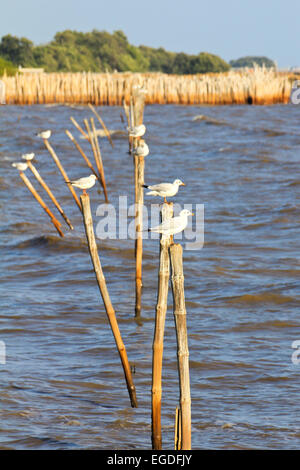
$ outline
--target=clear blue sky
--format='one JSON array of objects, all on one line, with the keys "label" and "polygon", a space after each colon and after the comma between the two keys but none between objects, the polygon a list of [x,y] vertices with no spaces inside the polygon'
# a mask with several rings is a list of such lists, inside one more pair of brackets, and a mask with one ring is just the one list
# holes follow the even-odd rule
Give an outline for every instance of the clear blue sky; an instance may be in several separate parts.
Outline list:
[{"label": "clear blue sky", "polygon": [[27,37],[37,45],[51,40],[56,32],[71,29],[85,32],[95,29],[111,32],[120,29],[124,31],[130,42],[137,46],[141,44],[157,47],[161,46],[170,51],[193,53],[205,51],[217,54],[226,60],[234,59],[247,55],[265,55],[277,61],[279,67],[300,66],[300,43],[299,36],[300,14],[300,0],[179,0],[53,0],[1,0],[0,9],[0,36],[8,34]]}]

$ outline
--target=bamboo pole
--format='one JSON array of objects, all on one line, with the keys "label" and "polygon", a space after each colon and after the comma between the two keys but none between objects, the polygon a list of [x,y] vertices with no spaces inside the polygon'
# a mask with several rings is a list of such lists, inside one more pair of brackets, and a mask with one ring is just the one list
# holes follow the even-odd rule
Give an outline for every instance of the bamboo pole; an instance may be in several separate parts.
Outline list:
[{"label": "bamboo pole", "polygon": [[77,129],[85,138],[85,139],[89,140],[89,136],[88,135],[82,128],[75,119],[71,116],[70,119],[71,121]]},{"label": "bamboo pole", "polygon": [[[124,98],[123,102],[123,106],[124,110],[127,120],[127,127],[129,127],[131,126],[131,122],[130,115],[129,107],[126,103],[126,100]],[[128,153],[131,154],[132,150],[132,137],[129,136],[129,133],[128,135],[128,139],[129,149]]]},{"label": "bamboo pole", "polygon": [[103,128],[106,135],[113,149],[114,146],[110,133],[101,117],[95,109],[93,105],[90,102],[88,105],[89,107],[96,116],[98,119]]},{"label": "bamboo pole", "polygon": [[99,288],[105,308],[106,312],[112,331],[118,350],[121,360],[132,407],[137,407],[136,390],[132,378],[131,371],[125,347],[119,329],[114,309],[111,302],[107,288],[98,253],[93,227],[92,214],[91,215],[90,200],[87,193],[80,196],[83,212],[83,220],[85,228],[88,244],[90,254]]},{"label": "bamboo pole", "polygon": [[65,237],[61,229],[60,228],[61,224],[60,223],[55,217],[41,197],[39,195],[33,186],[30,181],[22,171],[19,172],[21,178],[29,190],[42,207],[50,218],[53,224],[61,237]]},{"label": "bamboo pole", "polygon": [[[64,169],[59,159],[54,150],[50,144],[48,140],[44,139],[43,140],[46,147],[53,159],[61,173],[66,183],[70,181],[67,174]],[[75,201],[80,211],[82,211],[81,205],[76,193],[72,185],[68,184],[69,189],[74,198]]]},{"label": "bamboo pole", "polygon": [[[101,179],[101,165],[98,159],[98,157],[96,147],[92,134],[89,123],[87,119],[84,119],[84,123],[87,130],[88,136],[88,140],[90,143],[94,157],[98,171],[98,175],[100,176]],[[102,184],[103,186],[103,181]]]},{"label": "bamboo pole", "polygon": [[97,157],[97,159],[99,166],[101,180],[105,197],[105,202],[108,203],[108,199],[106,183],[102,158],[99,144],[98,137],[96,134],[96,130],[94,120],[95,119],[91,118],[92,135],[92,139],[94,139],[95,146]]},{"label": "bamboo pole", "polygon": [[[163,348],[165,321],[167,309],[168,290],[170,271],[169,253],[170,237],[161,236],[160,245],[160,256],[158,280],[158,292],[156,308],[155,327],[153,346],[152,375],[152,448],[158,450],[162,448],[161,419],[161,405],[162,387],[161,383],[162,373]],[[173,216],[173,203],[167,204],[163,203],[161,217],[162,222]]]},{"label": "bamboo pole", "polygon": [[[141,314],[142,277],[142,260],[143,240],[142,236],[143,224],[143,215],[144,193],[143,189],[144,181],[144,172],[145,164],[144,157],[133,154],[135,186],[135,199],[136,215],[135,220],[136,236],[135,247],[136,269],[136,292],[135,315],[138,319]],[[130,98],[130,119],[131,127],[142,124],[141,120],[143,116],[144,99],[143,98],[144,94],[137,91],[135,91],[135,95]],[[136,149],[138,144],[139,138],[132,138],[132,148]]]},{"label": "bamboo pole", "polygon": [[29,159],[27,162],[28,166],[38,181],[47,193],[50,198],[65,221],[69,226],[72,231],[74,229],[69,219],[68,218],[60,205],[52,192],[33,164]]},{"label": "bamboo pole", "polygon": [[141,314],[141,306],[142,284],[142,262],[143,240],[142,234],[143,226],[143,216],[144,194],[143,186],[144,184],[144,157],[135,155],[136,165],[136,177],[137,179],[136,216],[135,220],[136,228],[136,292],[135,316],[139,318]]},{"label": "bamboo pole", "polygon": [[177,353],[180,388],[180,404],[181,426],[181,450],[191,450],[191,405],[190,388],[189,365],[189,357],[186,316],[184,289],[184,280],[182,254],[182,246],[179,244],[172,244],[170,247],[170,256],[172,268],[172,283],[174,316],[177,336]]},{"label": "bamboo pole", "polygon": [[97,173],[92,165],[92,164],[89,159],[86,155],[81,147],[78,143],[74,136],[67,130],[65,130],[65,133],[74,144],[77,149],[84,159],[87,165],[97,178],[97,181],[98,179],[100,185],[102,186],[99,178]]}]

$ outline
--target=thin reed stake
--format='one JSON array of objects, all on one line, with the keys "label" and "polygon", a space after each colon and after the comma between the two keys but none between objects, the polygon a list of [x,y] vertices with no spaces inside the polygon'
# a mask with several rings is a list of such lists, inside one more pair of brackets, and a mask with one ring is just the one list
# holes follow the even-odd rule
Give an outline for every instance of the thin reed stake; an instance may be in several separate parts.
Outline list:
[{"label": "thin reed stake", "polygon": [[61,215],[69,226],[71,230],[73,230],[73,226],[60,205],[52,192],[40,174],[31,161],[27,161],[28,166],[38,181],[47,193],[50,198]]},{"label": "thin reed stake", "polygon": [[180,407],[177,406],[176,408],[175,415],[175,422],[174,431],[175,429],[174,436],[174,449],[177,450],[181,450],[181,411]]},{"label": "thin reed stake", "polygon": [[170,247],[170,254],[172,269],[172,283],[174,316],[177,336],[177,349],[178,367],[180,387],[181,430],[181,438],[182,436],[181,450],[191,450],[191,403],[190,388],[189,365],[189,356],[186,317],[183,268],[182,253],[182,246],[179,244],[172,244]]},{"label": "thin reed stake", "polygon": [[[130,127],[131,123],[130,116],[129,106],[127,105],[125,100],[123,100],[123,106],[124,110],[127,120],[127,127]],[[132,151],[132,137],[129,136],[129,133],[128,135],[129,153],[130,155]]]},{"label": "thin reed stake", "polygon": [[74,125],[85,138],[85,139],[89,140],[89,136],[88,135],[82,128],[75,119],[71,116],[70,119],[71,121]]},{"label": "thin reed stake", "polygon": [[98,170],[98,174],[100,177],[101,179],[101,167],[100,163],[98,159],[98,156],[95,144],[90,127],[89,123],[87,119],[84,119],[84,123],[86,127],[88,134],[88,140],[90,143],[93,153],[96,164]]},{"label": "thin reed stake", "polygon": [[98,137],[96,134],[96,130],[94,120],[95,119],[91,118],[92,136],[94,140],[96,151],[98,164],[99,164],[100,175],[104,193],[105,197],[105,202],[108,203],[108,199],[106,183],[105,179],[103,163],[99,144]]},{"label": "thin reed stake", "polygon": [[[167,309],[168,290],[170,271],[169,253],[170,237],[161,236],[160,245],[160,256],[158,280],[158,292],[156,308],[155,327],[153,346],[152,375],[152,448],[158,450],[162,448],[161,419],[161,407],[162,387],[161,383],[162,373],[162,367],[165,320]],[[168,204],[163,204],[161,215],[162,222],[173,216],[173,203]]]},{"label": "thin reed stake", "polygon": [[88,104],[88,105],[94,114],[95,114],[103,128],[104,131],[113,149],[114,146],[110,133],[101,117],[95,109],[91,103]]},{"label": "thin reed stake", "polygon": [[53,224],[61,237],[65,237],[61,229],[60,228],[61,224],[60,223],[55,217],[41,197],[39,195],[29,180],[26,176],[21,170],[19,173],[21,178],[29,190],[42,207],[50,218]]},{"label": "thin reed stake", "polygon": [[99,183],[102,187],[102,185],[97,173],[92,165],[92,164],[89,159],[86,155],[81,147],[78,143],[73,135],[67,130],[66,129],[65,133],[74,144],[77,149],[84,159],[87,165],[93,173],[97,178],[97,181],[99,181]]},{"label": "thin reed stake", "polygon": [[92,215],[90,205],[90,200],[87,193],[80,196],[83,212],[83,220],[90,254],[99,288],[105,308],[106,312],[114,337],[121,360],[132,407],[137,407],[136,390],[132,378],[131,371],[126,351],[119,329],[114,309],[112,305],[106,284],[99,257],[94,233]]},{"label": "thin reed stake", "polygon": [[[47,139],[43,139],[45,145],[53,159],[61,173],[66,183],[70,181],[67,174],[64,169],[59,159],[54,150]],[[68,184],[69,189],[74,198],[75,201],[80,211],[82,211],[81,205],[76,193],[72,185]]]}]

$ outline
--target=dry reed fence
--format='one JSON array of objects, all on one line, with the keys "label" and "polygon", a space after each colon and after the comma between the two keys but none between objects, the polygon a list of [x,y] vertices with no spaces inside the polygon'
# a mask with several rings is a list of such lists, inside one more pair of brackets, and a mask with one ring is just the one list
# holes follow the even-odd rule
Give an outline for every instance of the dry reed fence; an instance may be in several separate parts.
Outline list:
[{"label": "dry reed fence", "polygon": [[48,73],[18,74],[13,77],[6,76],[2,77],[6,90],[6,104],[38,104],[55,103],[109,105],[122,105],[124,99],[128,104],[136,84],[147,89],[146,104],[209,104],[213,105],[222,104],[243,104],[247,103],[260,104],[288,103],[292,84],[287,75],[282,75],[275,70],[256,67],[251,69],[240,72],[231,71],[223,74],[191,75],[171,75],[159,73],[93,73],[89,72],[75,73]]}]

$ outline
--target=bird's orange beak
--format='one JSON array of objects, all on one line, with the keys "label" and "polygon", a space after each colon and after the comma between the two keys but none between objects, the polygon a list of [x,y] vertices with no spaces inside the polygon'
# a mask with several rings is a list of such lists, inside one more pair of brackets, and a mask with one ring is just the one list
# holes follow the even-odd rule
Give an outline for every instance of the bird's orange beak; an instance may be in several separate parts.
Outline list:
[{"label": "bird's orange beak", "polygon": [[181,185],[186,186],[185,183],[182,182]]},{"label": "bird's orange beak", "polygon": [[190,214],[193,216],[196,214],[192,213]]}]

